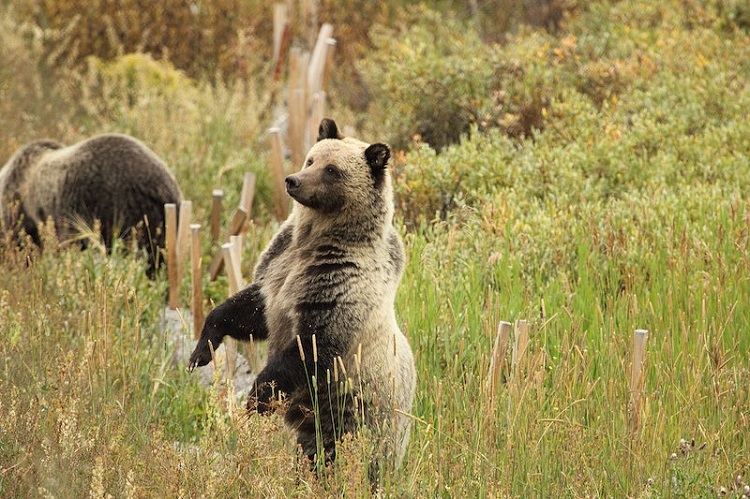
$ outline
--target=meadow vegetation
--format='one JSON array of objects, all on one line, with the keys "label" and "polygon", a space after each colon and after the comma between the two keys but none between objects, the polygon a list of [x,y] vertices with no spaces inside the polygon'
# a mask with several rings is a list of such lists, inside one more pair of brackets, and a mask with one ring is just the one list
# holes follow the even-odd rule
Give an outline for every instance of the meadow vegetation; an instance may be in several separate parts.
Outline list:
[{"label": "meadow vegetation", "polygon": [[[401,470],[381,481],[386,497],[677,497],[750,496],[750,57],[750,7],[737,0],[687,1],[514,2],[525,9],[500,9],[509,2],[488,2],[473,10],[451,2],[376,1],[367,13],[356,15],[349,0],[320,1],[320,17],[342,32],[330,92],[329,116],[345,116],[365,140],[390,141],[397,149],[394,171],[398,224],[406,244],[408,264],[397,298],[397,316],[414,349],[418,378],[412,438]],[[279,417],[253,417],[218,383],[208,392],[178,364],[164,331],[165,282],[147,280],[143,263],[123,251],[106,257],[97,245],[84,252],[58,248],[50,234],[44,254],[3,240],[0,250],[0,497],[263,497],[367,496],[368,438],[346,439],[332,471],[318,478],[295,468],[295,448]],[[25,142],[45,136],[69,143],[105,130],[132,134],[150,145],[173,169],[198,220],[208,221],[211,189],[224,188],[228,207],[235,206],[245,171],[259,175],[252,224],[244,256],[245,276],[278,225],[273,216],[266,131],[275,118],[283,83],[270,78],[270,8],[263,3],[220,1],[192,16],[156,6],[154,30],[134,32],[138,18],[127,18],[128,1],[98,34],[91,35],[92,21],[65,2],[0,1],[0,163]],[[486,372],[500,320],[527,320],[532,328],[528,352],[514,369],[508,352],[501,385],[489,394]],[[640,408],[629,408],[632,333],[639,328],[649,330]],[[222,280],[208,291],[213,303],[227,297]],[[299,26],[293,42],[304,45],[306,32]],[[190,25],[190,34],[170,33]]]}]

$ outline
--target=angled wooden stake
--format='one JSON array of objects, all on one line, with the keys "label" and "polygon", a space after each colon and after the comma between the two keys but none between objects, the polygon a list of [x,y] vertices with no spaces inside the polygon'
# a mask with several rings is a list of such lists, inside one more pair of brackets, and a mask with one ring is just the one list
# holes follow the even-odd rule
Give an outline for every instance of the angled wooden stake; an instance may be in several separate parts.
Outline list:
[{"label": "angled wooden stake", "polygon": [[[232,218],[229,229],[229,237],[239,234],[244,230],[245,223],[248,218],[248,214],[242,207],[238,207],[235,211]],[[217,251],[213,259],[209,268],[209,277],[210,281],[214,281],[218,276],[218,274],[222,271],[224,263],[223,255],[221,251]]]},{"label": "angled wooden stake", "polygon": [[243,179],[243,184],[239,202],[239,206],[249,215],[252,211],[252,205],[254,198],[256,179],[256,175],[252,172],[247,172]]},{"label": "angled wooden stake", "polygon": [[314,49],[310,58],[310,62],[308,70],[307,85],[309,95],[313,95],[323,89],[323,83],[325,68],[327,61],[327,52],[330,47],[328,42],[331,38],[333,34],[333,25],[325,23],[320,28]]}]

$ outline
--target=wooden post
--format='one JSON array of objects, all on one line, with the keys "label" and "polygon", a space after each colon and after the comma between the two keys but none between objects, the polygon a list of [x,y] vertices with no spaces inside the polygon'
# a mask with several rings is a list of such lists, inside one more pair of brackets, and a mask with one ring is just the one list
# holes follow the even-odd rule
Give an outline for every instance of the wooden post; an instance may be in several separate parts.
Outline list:
[{"label": "wooden post", "polygon": [[308,138],[308,144],[314,144],[317,139],[318,129],[320,123],[325,116],[325,112],[326,96],[325,92],[320,91],[313,95],[311,103],[310,117],[307,128]]},{"label": "wooden post", "polygon": [[273,22],[273,42],[274,46],[273,59],[273,76],[277,81],[281,75],[283,65],[289,40],[288,6],[284,3],[277,3],[274,5]]},{"label": "wooden post", "polygon": [[217,189],[213,190],[212,197],[211,220],[211,235],[212,245],[218,244],[221,221],[222,202],[223,196],[223,190]]},{"label": "wooden post", "polygon": [[498,390],[500,385],[503,366],[510,334],[511,324],[505,321],[501,321],[498,325],[488,371],[487,382],[488,395],[490,400],[489,412],[493,414]]},{"label": "wooden post", "polygon": [[[230,242],[232,245],[232,250],[234,253],[234,262],[236,262],[236,265],[234,269],[236,273],[235,278],[238,285],[236,290],[238,291],[243,288],[243,283],[241,267],[242,255],[242,247],[244,239],[242,235],[231,235],[230,238]],[[227,269],[228,273],[230,270],[228,267]]]},{"label": "wooden post", "polygon": [[175,203],[167,203],[165,206],[165,230],[167,258],[168,294],[168,307],[173,310],[179,308],[179,284],[177,276],[177,208]]},{"label": "wooden post", "polygon": [[289,90],[288,101],[289,120],[288,127],[288,138],[291,155],[291,159],[295,169],[301,168],[308,146],[306,133],[308,117],[308,95],[307,82],[310,53],[304,53],[298,48],[293,48],[290,52]]},{"label": "wooden post", "polygon": [[[232,218],[229,230],[229,236],[240,234],[243,230],[246,221],[248,217],[247,213],[242,207],[238,207],[235,211]],[[217,251],[209,268],[209,277],[210,281],[214,281],[218,276],[222,269],[224,264],[224,260],[222,251]]]},{"label": "wooden post", "polygon": [[323,77],[327,60],[327,51],[329,48],[328,40],[331,39],[333,32],[333,25],[326,23],[321,26],[315,46],[311,55],[308,71],[307,84],[309,95],[313,95],[322,90]]},{"label": "wooden post", "polygon": [[301,0],[301,7],[302,21],[307,33],[307,41],[309,47],[314,43],[315,30],[317,26],[318,19],[317,14],[317,2],[313,0]]},{"label": "wooden post", "polygon": [[639,423],[640,415],[641,376],[645,357],[646,347],[646,342],[648,335],[648,330],[636,329],[633,336],[633,360],[630,384],[630,396],[629,408],[630,416],[628,419],[630,424],[631,430],[637,429]]},{"label": "wooden post", "polygon": [[271,171],[273,179],[273,185],[276,202],[276,216],[279,221],[286,219],[288,212],[288,198],[286,194],[285,181],[284,161],[281,140],[281,131],[277,128],[271,128],[269,131],[271,146]]},{"label": "wooden post", "polygon": [[[234,244],[230,242],[222,245],[222,252],[226,267],[229,285],[229,290],[230,296],[236,294],[241,288],[240,272],[237,270],[240,266],[234,248]],[[226,379],[232,379],[236,366],[237,349],[235,340],[227,336],[224,340],[226,356]]]},{"label": "wooden post", "polygon": [[203,326],[205,320],[203,306],[202,279],[202,265],[200,238],[200,224],[191,224],[191,263],[192,285],[192,294],[193,298],[192,302],[194,339],[199,339]]},{"label": "wooden post", "polygon": [[192,215],[192,201],[185,200],[180,203],[180,209],[178,225],[177,240],[177,277],[180,281],[184,274],[185,263],[190,253],[190,227]]},{"label": "wooden post", "polygon": [[255,174],[251,172],[247,172],[243,179],[243,184],[239,202],[239,206],[244,209],[245,213],[249,215],[252,211],[252,206],[254,195],[256,180]]},{"label": "wooden post", "polygon": [[303,155],[305,151],[302,144],[301,132],[304,127],[303,123],[306,115],[306,108],[304,88],[301,84],[301,75],[302,53],[299,47],[290,49],[289,66],[288,91],[288,116],[287,137],[291,155],[291,160],[295,170],[300,168],[304,159]]},{"label": "wooden post", "polygon": [[513,363],[513,374],[516,379],[520,375],[519,371],[522,370],[524,357],[527,352],[529,340],[529,325],[527,321],[523,320],[516,321],[514,344],[512,364]]},{"label": "wooden post", "polygon": [[321,90],[327,90],[330,78],[330,74],[333,64],[335,48],[337,43],[334,38],[329,38],[326,42],[327,47],[326,52],[326,59],[322,79],[322,83]]}]

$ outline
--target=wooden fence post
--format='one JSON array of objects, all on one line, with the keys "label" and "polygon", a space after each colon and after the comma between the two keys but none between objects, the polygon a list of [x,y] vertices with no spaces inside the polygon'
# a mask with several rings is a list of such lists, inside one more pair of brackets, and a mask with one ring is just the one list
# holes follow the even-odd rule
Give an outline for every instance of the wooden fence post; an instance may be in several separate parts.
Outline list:
[{"label": "wooden fence post", "polygon": [[239,202],[239,206],[243,208],[248,215],[252,212],[252,205],[254,196],[256,181],[256,175],[252,172],[247,172],[243,179],[243,184]]},{"label": "wooden fence post", "polygon": [[214,245],[218,242],[220,230],[222,205],[223,194],[223,190],[219,189],[214,189],[212,195],[212,202],[210,226],[211,228],[211,237],[212,245]]},{"label": "wooden fence post", "polygon": [[276,212],[276,216],[277,220],[281,221],[287,218],[289,209],[288,208],[289,203],[285,187],[285,178],[284,159],[282,150],[281,133],[278,128],[270,128],[269,134],[271,145],[271,170],[273,181],[273,187],[275,196]]},{"label": "wooden fence post", "polygon": [[176,249],[177,251],[177,278],[179,282],[183,278],[185,263],[190,254],[190,227],[192,215],[192,202],[188,200],[183,200],[180,204]]},{"label": "wooden fence post", "polygon": [[200,234],[201,224],[191,224],[191,263],[192,285],[192,295],[193,327],[194,339],[199,339],[203,326],[205,320],[203,306],[202,277],[202,264],[200,238]]},{"label": "wooden fence post", "polygon": [[489,414],[493,414],[497,398],[497,392],[501,383],[502,370],[505,359],[510,333],[511,323],[506,321],[500,321],[497,328],[497,331],[491,356],[486,385],[490,402],[488,408]]},{"label": "wooden fence post", "polygon": [[177,208],[175,203],[168,203],[164,205],[165,211],[165,231],[167,259],[168,295],[168,307],[173,310],[179,308],[179,284],[177,276]]},{"label": "wooden fence post", "polygon": [[[229,242],[222,245],[222,252],[229,283],[229,292],[230,296],[236,294],[241,288],[241,282],[240,263],[237,259],[237,255],[234,247],[234,243]],[[233,378],[236,365],[237,351],[236,340],[227,336],[224,340],[226,356],[226,379],[228,380]]]},{"label": "wooden fence post", "polygon": [[322,85],[324,77],[326,63],[328,58],[327,53],[330,47],[328,43],[332,36],[333,32],[333,25],[326,23],[321,26],[319,31],[315,46],[310,57],[310,62],[308,70],[307,85],[309,95],[313,95],[322,90]]},{"label": "wooden fence post", "polygon": [[289,40],[288,6],[283,3],[277,3],[274,5],[273,22],[273,61],[272,65],[273,69],[273,76],[276,81],[280,78]]},{"label": "wooden fence post", "polygon": [[529,340],[529,325],[527,321],[523,320],[516,320],[516,322],[513,355],[513,374],[514,378],[518,378],[522,373],[518,374],[523,368],[525,356],[527,352]]}]

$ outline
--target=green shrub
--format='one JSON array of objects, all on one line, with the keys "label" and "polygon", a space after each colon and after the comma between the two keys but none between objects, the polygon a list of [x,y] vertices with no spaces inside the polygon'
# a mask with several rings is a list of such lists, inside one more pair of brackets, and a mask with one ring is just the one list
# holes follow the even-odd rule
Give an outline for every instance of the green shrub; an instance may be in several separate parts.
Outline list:
[{"label": "green shrub", "polygon": [[[60,65],[81,66],[87,57],[92,55],[106,60],[131,52],[151,53],[154,57],[167,59],[193,76],[213,76],[218,72],[226,75],[251,76],[253,67],[247,64],[248,57],[254,57],[258,51],[268,53],[271,11],[265,4],[235,0],[222,0],[207,2],[187,2],[180,0],[169,0],[161,2],[144,2],[133,0],[81,2],[73,0],[35,0],[22,3],[19,12],[23,20],[32,23],[42,31],[46,52]],[[256,37],[248,36],[257,29],[266,36]]]}]

